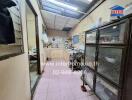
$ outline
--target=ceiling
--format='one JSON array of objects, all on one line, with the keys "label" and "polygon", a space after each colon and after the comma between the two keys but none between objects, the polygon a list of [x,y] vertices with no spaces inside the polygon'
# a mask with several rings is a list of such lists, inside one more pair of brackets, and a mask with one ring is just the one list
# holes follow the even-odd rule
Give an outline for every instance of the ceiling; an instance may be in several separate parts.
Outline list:
[{"label": "ceiling", "polygon": [[[53,29],[59,30],[63,30],[66,31],[64,30],[70,31],[70,29],[74,27],[79,21],[80,23],[80,20],[87,12],[98,0],[92,0],[92,2],[89,2],[89,0],[40,0],[40,2],[41,6],[44,19],[46,24],[48,28]],[[76,7],[78,9],[76,10],[75,10],[62,6],[57,5],[52,2],[49,1],[53,1],[61,3],[68,5],[72,7]]]},{"label": "ceiling", "polygon": [[68,17],[62,16],[58,14],[53,13],[48,11],[42,10],[42,13],[46,24],[48,28],[53,29],[67,31],[69,31],[71,27],[72,29],[79,21],[80,20]]}]

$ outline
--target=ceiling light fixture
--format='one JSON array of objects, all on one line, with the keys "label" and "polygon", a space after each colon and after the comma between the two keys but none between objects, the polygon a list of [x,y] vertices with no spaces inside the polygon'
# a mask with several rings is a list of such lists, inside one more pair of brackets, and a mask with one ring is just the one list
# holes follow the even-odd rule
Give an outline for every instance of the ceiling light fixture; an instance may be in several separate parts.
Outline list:
[{"label": "ceiling light fixture", "polygon": [[92,2],[94,0],[89,0],[87,1]]},{"label": "ceiling light fixture", "polygon": [[77,11],[79,9],[76,7],[74,7],[64,3],[56,1],[57,0],[46,0],[48,1],[59,6],[63,7]]}]

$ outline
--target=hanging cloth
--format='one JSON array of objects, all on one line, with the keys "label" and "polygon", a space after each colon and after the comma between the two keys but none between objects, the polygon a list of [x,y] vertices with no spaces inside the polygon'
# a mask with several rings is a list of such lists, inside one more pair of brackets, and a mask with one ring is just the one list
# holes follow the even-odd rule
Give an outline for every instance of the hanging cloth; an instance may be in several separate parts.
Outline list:
[{"label": "hanging cloth", "polygon": [[15,36],[13,23],[10,13],[8,9],[9,8],[13,6],[17,6],[16,5],[13,1],[9,0],[0,0],[0,44],[8,44],[15,43]]}]

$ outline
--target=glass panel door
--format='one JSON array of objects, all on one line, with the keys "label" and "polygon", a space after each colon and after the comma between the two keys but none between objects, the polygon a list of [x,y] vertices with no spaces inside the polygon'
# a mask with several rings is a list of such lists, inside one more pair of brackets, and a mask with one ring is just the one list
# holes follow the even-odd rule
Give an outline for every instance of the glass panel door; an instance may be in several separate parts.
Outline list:
[{"label": "glass panel door", "polygon": [[121,63],[122,53],[122,49],[120,48],[104,47],[100,47],[99,50],[98,66],[98,71],[97,69],[98,73],[99,73],[101,74],[112,81],[118,84],[119,84],[119,79],[120,73]]}]

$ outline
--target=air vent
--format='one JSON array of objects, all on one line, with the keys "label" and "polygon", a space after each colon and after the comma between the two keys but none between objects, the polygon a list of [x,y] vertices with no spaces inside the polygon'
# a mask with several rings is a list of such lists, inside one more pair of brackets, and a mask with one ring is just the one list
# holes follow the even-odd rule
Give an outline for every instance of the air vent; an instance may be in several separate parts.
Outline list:
[{"label": "air vent", "polygon": [[69,31],[73,28],[71,27],[65,27],[64,26],[63,31]]}]

